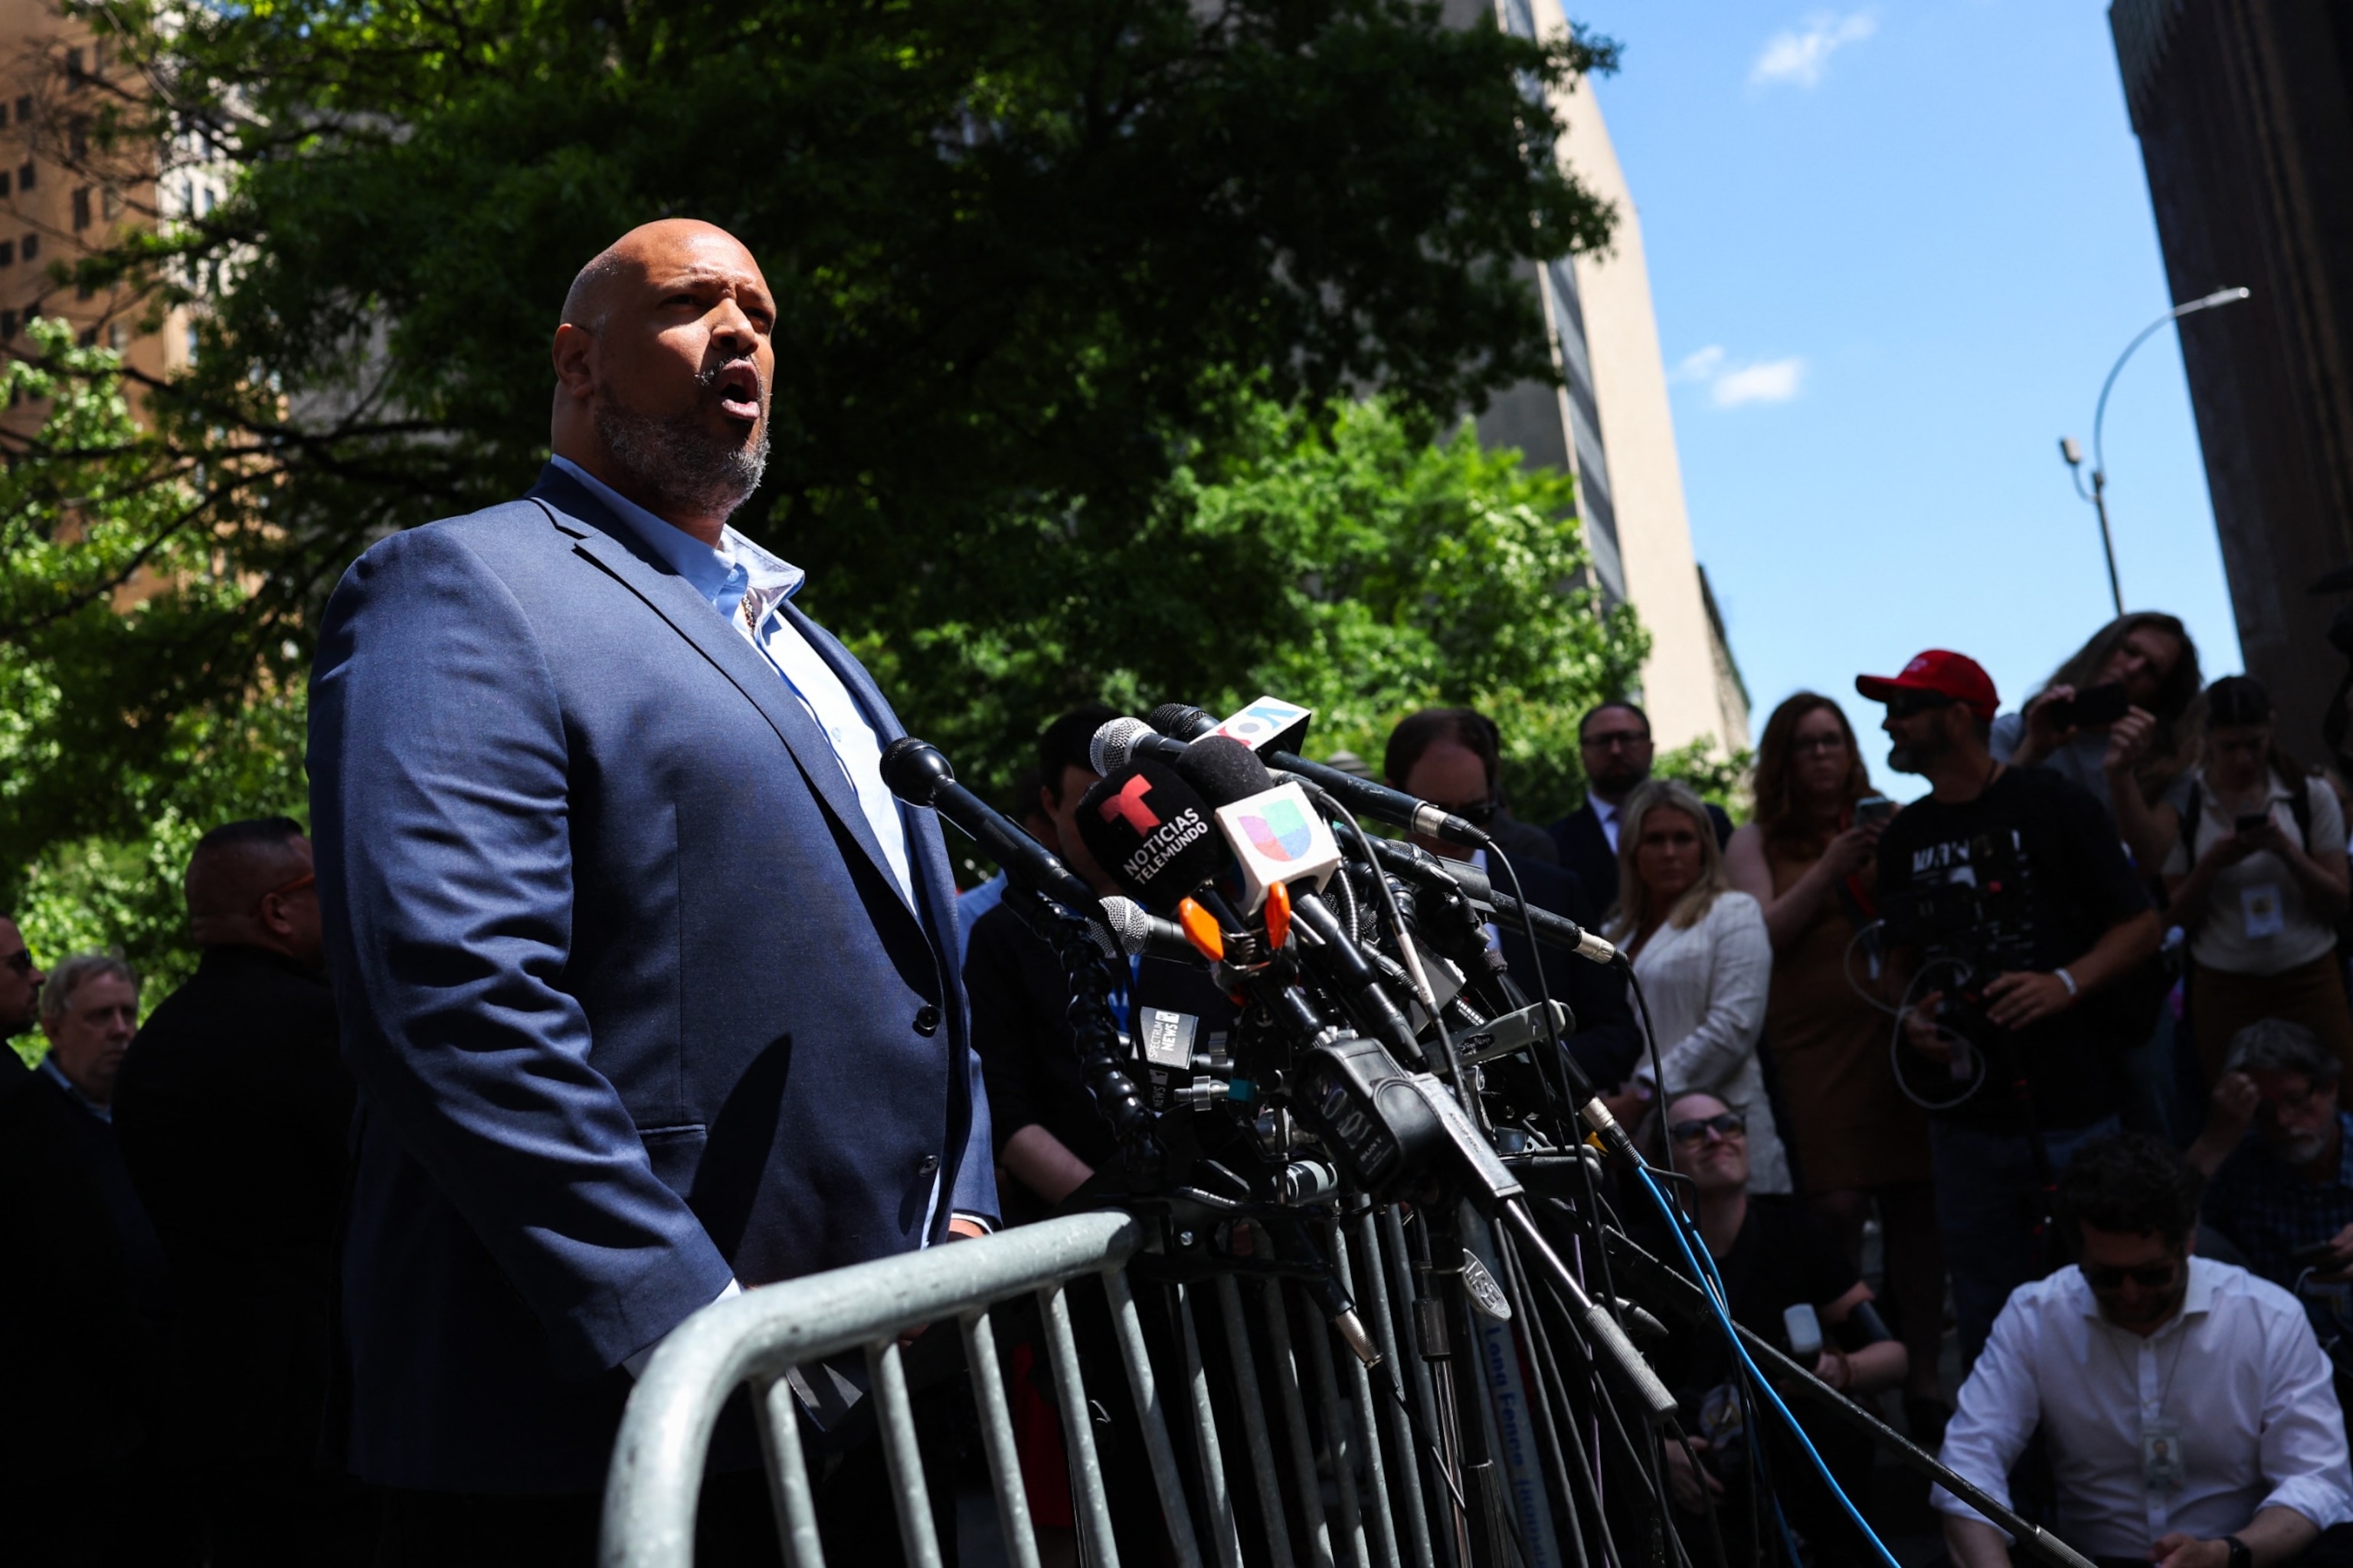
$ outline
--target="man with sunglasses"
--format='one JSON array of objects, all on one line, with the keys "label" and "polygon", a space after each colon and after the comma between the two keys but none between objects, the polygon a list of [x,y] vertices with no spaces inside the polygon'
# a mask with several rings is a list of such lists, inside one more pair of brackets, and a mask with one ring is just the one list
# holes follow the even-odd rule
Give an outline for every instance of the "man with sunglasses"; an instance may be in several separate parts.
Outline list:
[{"label": "man with sunglasses", "polygon": [[[1493,832],[1500,821],[1500,736],[1494,722],[1472,708],[1432,708],[1409,715],[1393,731],[1384,750],[1384,768],[1389,784]],[[1539,948],[1514,928],[1490,927],[1490,944],[1499,948],[1516,983],[1534,999],[1538,963],[1550,997],[1570,1008],[1576,1031],[1567,1048],[1598,1086],[1613,1086],[1630,1075],[1640,1056],[1642,1042],[1622,977],[1549,948]],[[1529,903],[1597,930],[1605,906],[1594,899],[1573,871],[1520,854],[1497,833],[1496,843],[1509,858]],[[1416,844],[1443,857],[1470,861],[1494,874],[1498,885],[1509,891],[1512,883],[1488,863],[1487,850],[1470,851],[1424,835],[1414,835]]]},{"label": "man with sunglasses", "polygon": [[[2060,1538],[2102,1564],[2158,1563],[2164,1568],[2311,1568],[2353,1561],[2353,1484],[2342,1417],[2325,1361],[2294,1298],[2243,1269],[2193,1255],[2201,1177],[2179,1153],[2147,1135],[2120,1134],[2090,1141],[2071,1160],[2059,1183],[2059,1214],[2078,1264],[2015,1291],[1963,1389],[1940,1456],[1945,1465],[2006,1502],[2010,1470],[2039,1427],[2049,1453]],[[2009,1568],[2002,1533],[1940,1487],[1932,1491],[1953,1560],[1963,1568]]]},{"label": "man with sunglasses", "polygon": [[287,1560],[314,1551],[322,1561],[350,1561],[362,1535],[355,1487],[313,1475],[331,1373],[333,1235],[344,1180],[354,1089],[339,1054],[337,1015],[323,969],[321,916],[310,842],[290,817],[233,821],[206,832],[195,850],[183,884],[192,938],[203,953],[196,972],[155,1009],[123,1060],[113,1111],[122,1154],[170,1262],[182,1314],[171,1390],[192,1430],[206,1433],[187,1464],[216,1568]]},{"label": "man with sunglasses", "polygon": [[1929,1128],[1939,1227],[1945,1241],[1964,1366],[1976,1355],[2010,1291],[2045,1272],[2055,1260],[2047,1222],[2051,1177],[2085,1140],[2116,1128],[2116,1061],[2147,1034],[2155,1002],[2127,983],[2158,947],[2159,923],[2106,815],[2090,795],[2054,772],[2007,767],[1991,757],[1987,736],[1998,705],[1994,683],[1972,659],[1930,649],[1893,677],[1857,676],[1857,692],[1886,705],[1891,767],[1926,778],[1932,789],[1895,815],[1880,840],[1878,889],[1890,944],[1888,972],[1902,999],[1906,1086],[1934,1108]]},{"label": "man with sunglasses", "polygon": [[[0,1044],[29,1032],[37,1021],[39,993],[47,976],[37,966],[14,918],[0,916]],[[15,1058],[13,1052],[0,1052],[21,1068],[21,1059]]]}]

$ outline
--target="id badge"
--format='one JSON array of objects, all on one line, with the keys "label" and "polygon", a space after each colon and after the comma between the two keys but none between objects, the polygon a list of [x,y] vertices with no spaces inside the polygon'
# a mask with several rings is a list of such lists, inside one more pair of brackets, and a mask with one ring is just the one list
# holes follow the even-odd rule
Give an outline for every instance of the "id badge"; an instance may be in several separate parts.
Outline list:
[{"label": "id badge", "polygon": [[2251,939],[2267,938],[2282,934],[2285,927],[2281,889],[2277,885],[2262,884],[2242,887],[2241,894],[2245,937]]},{"label": "id badge", "polygon": [[2144,1489],[2149,1493],[2167,1493],[2180,1488],[2187,1475],[2181,1447],[2181,1429],[2178,1421],[2156,1420],[2143,1423],[2140,1440]]}]

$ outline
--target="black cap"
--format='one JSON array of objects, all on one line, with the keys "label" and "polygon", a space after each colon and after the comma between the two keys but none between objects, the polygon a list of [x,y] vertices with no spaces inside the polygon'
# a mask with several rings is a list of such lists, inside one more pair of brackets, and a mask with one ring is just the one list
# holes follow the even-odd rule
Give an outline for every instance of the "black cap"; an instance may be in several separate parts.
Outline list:
[{"label": "black cap", "polygon": [[1102,870],[1134,899],[1166,912],[1221,870],[1227,856],[1208,804],[1171,768],[1148,759],[1136,761],[1097,782],[1082,799],[1075,817],[1080,835]]},{"label": "black cap", "polygon": [[1246,745],[1223,736],[1208,736],[1194,741],[1173,765],[1179,777],[1188,784],[1213,808],[1224,806],[1275,788],[1275,781],[1266,767]]}]

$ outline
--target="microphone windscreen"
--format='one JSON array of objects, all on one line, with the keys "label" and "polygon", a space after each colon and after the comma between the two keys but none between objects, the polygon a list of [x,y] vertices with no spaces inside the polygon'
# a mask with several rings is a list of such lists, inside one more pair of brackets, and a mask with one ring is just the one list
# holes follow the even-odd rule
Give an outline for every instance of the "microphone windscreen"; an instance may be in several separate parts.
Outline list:
[{"label": "microphone windscreen", "polygon": [[1081,800],[1075,819],[1080,836],[1102,870],[1134,899],[1151,908],[1168,910],[1223,869],[1227,853],[1208,805],[1194,789],[1168,768],[1149,759],[1136,761],[1098,781]]},{"label": "microphone windscreen", "polygon": [[1211,736],[1192,742],[1183,758],[1174,764],[1178,775],[1213,807],[1222,807],[1273,789],[1275,781],[1265,766],[1247,746],[1226,736]]},{"label": "microphone windscreen", "polygon": [[1172,702],[1157,706],[1145,715],[1145,721],[1155,732],[1184,741],[1191,741],[1206,735],[1217,727],[1217,719],[1199,708],[1187,704]]},{"label": "microphone windscreen", "polygon": [[1097,775],[1109,775],[1124,767],[1134,755],[1135,740],[1140,736],[1155,734],[1150,726],[1140,719],[1124,716],[1111,719],[1099,727],[1090,741],[1090,758]]}]

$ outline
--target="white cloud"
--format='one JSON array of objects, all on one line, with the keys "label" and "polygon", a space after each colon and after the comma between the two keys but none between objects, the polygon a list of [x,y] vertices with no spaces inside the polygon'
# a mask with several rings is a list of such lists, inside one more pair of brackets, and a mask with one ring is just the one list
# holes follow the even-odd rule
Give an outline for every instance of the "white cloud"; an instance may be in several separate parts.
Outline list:
[{"label": "white cloud", "polygon": [[1782,31],[1771,38],[1751,69],[1750,80],[1753,85],[1791,84],[1810,89],[1820,84],[1831,55],[1843,47],[1870,37],[1876,30],[1876,16],[1867,10],[1840,17],[1829,13],[1814,13],[1806,18],[1801,29]]},{"label": "white cloud", "polygon": [[1777,360],[1730,365],[1721,345],[1708,345],[1684,357],[1672,373],[1672,380],[1706,385],[1715,406],[1728,408],[1753,403],[1788,402],[1799,394],[1807,363],[1800,355]]}]

